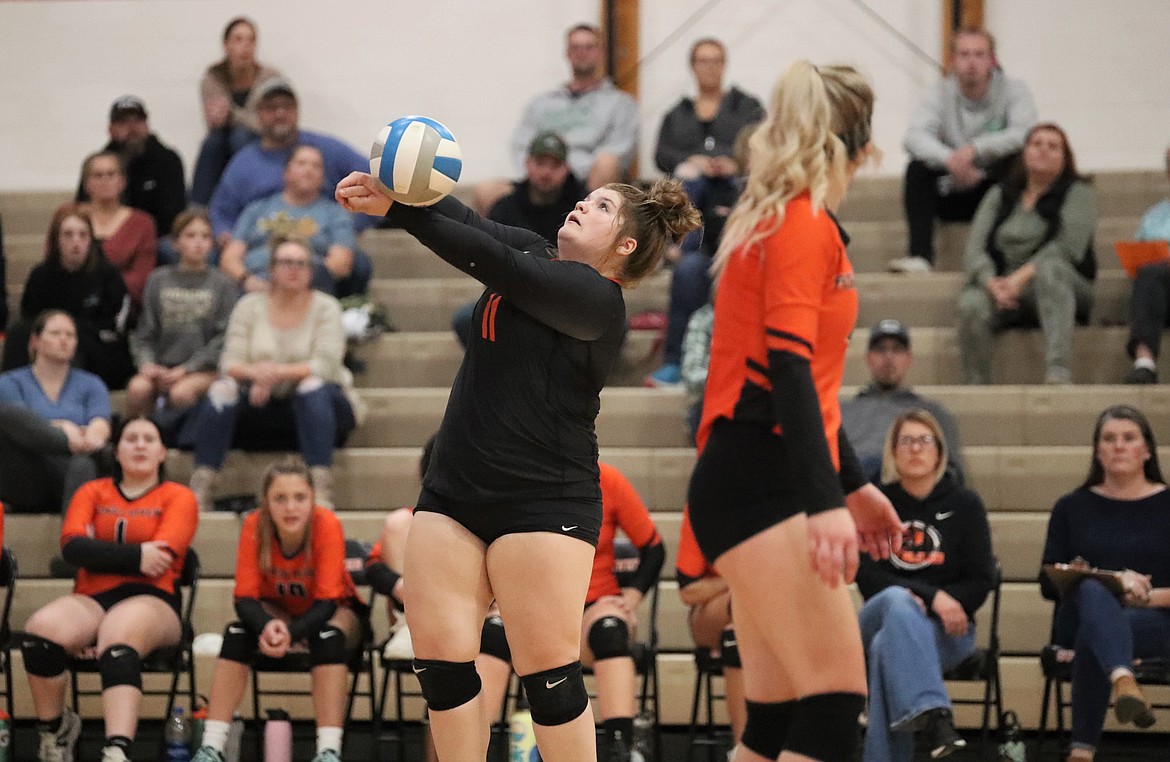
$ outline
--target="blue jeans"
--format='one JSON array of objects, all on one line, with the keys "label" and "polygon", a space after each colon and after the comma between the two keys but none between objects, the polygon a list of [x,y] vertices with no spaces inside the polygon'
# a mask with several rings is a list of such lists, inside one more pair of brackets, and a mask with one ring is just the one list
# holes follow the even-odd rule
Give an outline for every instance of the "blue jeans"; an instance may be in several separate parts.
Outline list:
[{"label": "blue jeans", "polygon": [[298,391],[289,400],[273,399],[261,407],[253,407],[248,399],[248,384],[239,384],[238,400],[227,404],[216,404],[210,395],[201,402],[196,412],[194,451],[195,465],[220,469],[234,441],[238,423],[243,416],[250,425],[240,428],[250,434],[250,441],[244,447],[261,450],[283,449],[291,445],[288,435],[290,429],[299,452],[310,467],[332,465],[334,449],[342,444],[356,426],[352,407],[339,386],[327,383],[309,392]]},{"label": "blue jeans", "polygon": [[890,586],[867,601],[860,612],[860,627],[866,654],[869,685],[868,720],[864,743],[863,762],[908,762],[913,759],[914,745],[913,729],[906,727],[909,722],[928,710],[951,707],[951,703],[943,682],[943,673],[959,665],[974,652],[974,624],[963,636],[953,637],[946,635],[941,623],[927,616],[906,588]]},{"label": "blue jeans", "polygon": [[1076,649],[1072,669],[1072,742],[1077,746],[1096,748],[1100,741],[1112,690],[1110,674],[1119,667],[1132,668],[1133,658],[1170,657],[1170,611],[1163,609],[1142,609],[1126,607],[1097,580],[1086,580],[1077,587],[1074,593],[1063,599],[1057,611],[1054,642],[1061,646]]},{"label": "blue jeans", "polygon": [[694,312],[707,303],[710,286],[708,271],[713,260],[699,251],[684,251],[681,258],[674,266],[672,274],[667,328],[664,346],[664,364],[681,364],[682,344],[688,321]]},{"label": "blue jeans", "polygon": [[[210,130],[202,142],[193,172],[191,198],[193,204],[207,206],[223,172],[232,157],[240,150],[259,136],[243,125],[233,125]],[[163,234],[171,231],[158,231]]]}]

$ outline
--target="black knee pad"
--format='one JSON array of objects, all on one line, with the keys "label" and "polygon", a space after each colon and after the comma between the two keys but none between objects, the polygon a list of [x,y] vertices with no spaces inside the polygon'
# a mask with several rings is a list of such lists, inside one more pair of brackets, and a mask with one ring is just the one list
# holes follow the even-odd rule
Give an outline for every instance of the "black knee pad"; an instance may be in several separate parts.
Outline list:
[{"label": "black knee pad", "polygon": [[481,692],[481,680],[473,661],[460,663],[437,660],[415,659],[413,663],[413,670],[419,682],[428,706],[432,711],[444,711],[456,708],[472,700]]},{"label": "black knee pad", "polygon": [[583,681],[581,661],[576,661],[564,666],[520,677],[529,701],[533,723],[545,726],[553,726],[562,725],[575,719],[583,713],[588,706],[588,695]]},{"label": "black knee pad", "polygon": [[326,624],[316,634],[309,638],[310,661],[313,666],[343,664],[347,662],[347,652],[345,635],[340,629],[332,625]]},{"label": "black knee pad", "polygon": [[142,684],[142,671],[140,655],[134,648],[126,644],[114,644],[105,649],[100,655],[98,661],[102,690],[124,685],[131,686],[141,690]]},{"label": "black knee pad", "polygon": [[860,694],[836,692],[808,696],[799,700],[794,723],[784,749],[818,760],[845,760],[852,759],[857,755],[860,743],[860,732],[859,717],[865,706],[865,696]]},{"label": "black knee pad", "polygon": [[775,759],[782,751],[795,715],[798,702],[794,700],[784,702],[762,703],[749,700],[746,703],[746,722],[741,741],[744,747],[759,755],[769,759]]},{"label": "black knee pad", "polygon": [[62,646],[54,642],[33,634],[25,634],[21,639],[20,647],[26,672],[32,675],[44,678],[51,678],[59,676],[67,670],[67,656]]},{"label": "black knee pad", "polygon": [[511,654],[502,620],[497,614],[485,619],[481,631],[481,653],[494,657],[506,662],[511,662]]},{"label": "black knee pad", "polygon": [[238,620],[229,624],[225,629],[219,658],[250,666],[258,649],[258,636],[249,632],[245,626]]},{"label": "black knee pad", "polygon": [[587,634],[587,641],[595,660],[601,660],[626,656],[630,656],[629,629],[627,623],[619,617],[613,616],[604,616],[593,623]]},{"label": "black knee pad", "polygon": [[722,631],[720,647],[721,661],[724,667],[737,669],[742,668],[742,663],[740,657],[736,635],[734,627],[728,627]]}]

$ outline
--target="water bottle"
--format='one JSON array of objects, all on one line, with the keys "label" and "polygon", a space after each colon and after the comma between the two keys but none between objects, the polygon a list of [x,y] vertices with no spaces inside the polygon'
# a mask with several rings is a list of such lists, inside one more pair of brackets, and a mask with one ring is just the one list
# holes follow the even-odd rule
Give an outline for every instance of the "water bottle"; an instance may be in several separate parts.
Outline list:
[{"label": "water bottle", "polygon": [[1019,721],[1014,711],[1008,710],[1002,713],[1000,721],[1000,731],[1001,735],[997,758],[999,762],[1026,762],[1026,752]]},{"label": "water bottle", "polygon": [[649,712],[641,712],[634,718],[633,725],[630,762],[653,762],[655,747],[655,719]]},{"label": "water bottle", "polygon": [[191,731],[191,741],[190,748],[198,750],[202,745],[202,741],[207,717],[207,709],[205,704],[195,709],[192,714]]},{"label": "water bottle", "polygon": [[537,748],[530,707],[522,688],[517,700],[517,706],[510,719],[510,762],[541,762],[541,757]]},{"label": "water bottle", "polygon": [[282,709],[274,709],[267,712],[268,718],[265,724],[264,737],[264,762],[291,762],[292,742],[292,732],[290,715]]},{"label": "water bottle", "polygon": [[243,720],[239,715],[235,715],[232,723],[230,727],[224,751],[224,757],[226,762],[241,762],[241,749],[244,730],[244,724]]},{"label": "water bottle", "polygon": [[168,719],[164,734],[165,744],[165,759],[169,762],[190,762],[191,758],[190,742],[191,738],[191,730],[186,718],[182,707],[175,707],[170,718]]},{"label": "water bottle", "polygon": [[0,710],[0,762],[9,762],[10,758],[11,732],[11,719],[7,712]]}]

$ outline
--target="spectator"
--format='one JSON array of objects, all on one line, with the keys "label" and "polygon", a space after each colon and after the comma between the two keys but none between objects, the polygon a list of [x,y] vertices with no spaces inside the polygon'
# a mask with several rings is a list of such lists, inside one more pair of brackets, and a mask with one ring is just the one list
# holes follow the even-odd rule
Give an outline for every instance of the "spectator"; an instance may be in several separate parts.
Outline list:
[{"label": "spectator", "polygon": [[295,647],[307,648],[311,660],[312,698],[317,730],[315,762],[340,762],[348,680],[347,660],[359,645],[368,609],[358,595],[346,567],[345,536],[341,522],[334,513],[315,502],[314,481],[309,469],[301,459],[291,455],[271,465],[264,476],[259,507],[245,518],[238,545],[234,598],[237,619],[226,626],[209,693],[208,715],[201,744],[192,762],[225,762],[224,751],[233,716],[247,688],[251,666],[257,655],[282,660]]},{"label": "spectator", "polygon": [[[182,161],[176,152],[159,141],[151,131],[145,106],[141,99],[128,95],[117,99],[111,107],[108,131],[110,140],[101,152],[117,154],[121,158],[125,179],[122,201],[129,206],[147,213],[153,219],[156,231],[162,233],[171,229],[174,219],[186,206],[186,191]],[[83,176],[75,199],[80,202],[90,201]]]},{"label": "spectator", "polygon": [[[314,266],[312,284],[314,288],[339,297],[338,286],[353,275],[356,240],[353,218],[330,197],[322,195],[324,176],[324,161],[321,151],[313,145],[298,145],[290,154],[284,170],[283,190],[273,195],[250,203],[240,216],[230,242],[222,249],[219,268],[248,293],[268,289],[269,242],[272,237],[293,235],[305,237],[312,246]],[[368,283],[368,276],[359,288],[363,293]]]},{"label": "spectator", "polygon": [[1156,721],[1131,671],[1136,659],[1153,657],[1170,658],[1170,531],[1170,493],[1160,470],[1155,439],[1149,422],[1139,410],[1123,404],[1105,409],[1096,421],[1089,475],[1078,489],[1060,498],[1054,505],[1049,522],[1042,563],[1081,564],[1120,571],[1125,594],[1119,599],[1097,580],[1087,578],[1061,595],[1044,573],[1039,576],[1043,596],[1056,602],[1053,643],[1063,650],[1057,660],[1072,659],[1072,741],[1069,761],[1092,760],[1101,738],[1105,714],[1113,693],[1117,720],[1146,728]]},{"label": "spectator", "polygon": [[1074,155],[1064,130],[1052,123],[1042,123],[1029,130],[1023,154],[1005,180],[990,191],[981,202],[972,225],[965,252],[967,283],[959,297],[959,338],[965,384],[989,384],[994,332],[1038,320],[1045,337],[1045,384],[1071,384],[1070,357],[1075,323],[1087,321],[1092,305],[1096,260],[1092,247],[1097,220],[1096,197],[1088,181],[1077,172]]},{"label": "spectator", "polygon": [[132,315],[136,316],[141,310],[146,281],[157,262],[157,234],[152,218],[147,214],[124,204],[121,200],[126,181],[121,159],[114,152],[101,152],[87,157],[82,167],[82,184],[90,200],[85,205],[93,224],[95,239],[100,245],[106,260],[119,270],[131,300]]},{"label": "spectator", "polygon": [[556,132],[545,131],[536,135],[529,145],[525,163],[525,180],[515,182],[512,192],[495,203],[488,214],[489,219],[502,224],[528,229],[539,234],[554,247],[557,243],[557,233],[578,200],[588,193],[567,162],[568,148],[565,142]]},{"label": "spectator", "polygon": [[264,83],[280,76],[279,71],[257,62],[255,56],[258,31],[255,22],[241,15],[230,20],[223,31],[224,58],[207,69],[199,85],[204,117],[208,132],[201,145],[192,180],[192,202],[206,207],[228,162],[242,148],[256,139],[259,131],[257,108],[260,89]]},{"label": "spectator", "polygon": [[985,193],[1000,180],[1023,147],[1027,130],[1037,121],[1037,109],[1027,84],[1005,76],[996,58],[994,37],[980,27],[964,27],[954,34],[951,52],[951,75],[932,86],[917,105],[902,144],[910,157],[904,184],[904,203],[909,235],[908,255],[890,261],[890,269],[897,272],[929,272],[934,264],[934,220],[970,221]]},{"label": "spectator", "polygon": [[[299,144],[313,145],[319,149],[324,159],[325,175],[322,194],[332,198],[337,183],[352,172],[369,170],[369,159],[334,137],[299,129],[298,101],[290,84],[282,78],[272,78],[257,87],[255,98],[260,138],[238,151],[227,165],[213,194],[209,206],[214,233],[220,249],[227,244],[242,212],[249,203],[277,194],[282,190],[284,169],[295,147]],[[360,231],[373,222],[364,215],[357,215],[354,223]]]},{"label": "spectator", "polygon": [[79,568],[72,592],[39,608],[29,619],[19,642],[32,696],[40,739],[39,760],[71,760],[81,729],[81,718],[64,704],[69,656],[96,658],[101,679],[106,741],[101,758],[103,762],[128,762],[127,753],[137,729],[142,691],[142,658],[154,650],[179,644],[182,634],[176,581],[180,576],[199,520],[193,495],[185,486],[165,481],[164,465],[168,452],[154,423],[142,418],[129,420],[117,437],[117,476],[91,481],[80,488],[71,503],[62,526],[60,542],[65,561]]},{"label": "spectator", "polygon": [[905,381],[913,360],[909,331],[900,321],[885,318],[871,328],[865,360],[871,376],[871,383],[859,391],[856,397],[843,403],[841,407],[842,423],[867,478],[877,480],[881,468],[886,436],[896,417],[910,410],[926,410],[938,421],[947,443],[947,470],[959,486],[964,483],[964,465],[957,425],[952,415],[942,404],[917,394]]},{"label": "spectator", "polygon": [[996,584],[989,526],[984,506],[976,493],[958,486],[946,472],[948,446],[938,422],[927,411],[910,411],[899,414],[890,428],[884,448],[881,489],[891,501],[903,523],[903,544],[887,561],[875,561],[863,555],[856,580],[865,602],[859,617],[866,654],[869,690],[867,731],[864,742],[863,762],[911,762],[914,750],[913,732],[921,730],[928,739],[931,759],[943,757],[967,745],[954,728],[950,701],[943,684],[943,673],[960,665],[975,651],[975,614]]},{"label": "spectator", "polygon": [[176,219],[173,234],[180,257],[177,264],[164,266],[152,273],[146,287],[145,307],[130,342],[137,372],[127,386],[126,413],[131,418],[146,413],[155,406],[156,399],[175,410],[186,410],[204,396],[215,378],[228,320],[237,297],[237,289],[221,272],[208,266],[207,260],[212,244],[211,226],[206,213],[199,208],[183,212]]},{"label": "spectator", "polygon": [[[1170,321],[1170,263],[1162,262],[1143,266],[1139,269],[1134,282],[1131,303],[1131,331],[1127,349],[1134,363],[1124,382],[1132,384],[1149,384],[1157,382],[1156,360],[1160,350],[1161,331]],[[1137,235],[1139,241],[1170,241],[1170,197],[1155,204],[1143,215]],[[1165,153],[1165,165],[1170,177],[1170,147]]]},{"label": "spectator", "polygon": [[64,512],[78,486],[97,477],[98,470],[95,458],[109,442],[111,414],[110,394],[98,376],[72,366],[79,339],[73,319],[62,310],[47,310],[33,321],[29,343],[30,365],[0,374],[0,495],[11,512],[42,513]]},{"label": "spectator", "polygon": [[127,296],[125,283],[116,268],[106,260],[95,240],[89,213],[79,206],[63,206],[55,212],[50,225],[45,260],[30,271],[21,298],[21,318],[10,327],[4,349],[3,369],[8,370],[29,364],[29,325],[41,313],[50,309],[59,309],[69,314],[75,321],[78,341],[76,365],[98,375],[110,390],[123,388],[132,370],[128,349],[123,331]]},{"label": "spectator", "polygon": [[711,342],[714,325],[714,305],[709,303],[694,312],[688,322],[683,344],[681,371],[681,379],[687,395],[687,410],[685,414],[685,422],[690,442],[695,442],[701,416],[709,363]]},{"label": "spectator", "polygon": [[270,265],[271,290],[242,296],[232,313],[219,366],[220,378],[211,385],[208,396],[195,411],[192,426],[196,466],[190,482],[202,509],[207,509],[214,479],[232,446],[237,428],[269,449],[281,449],[295,442],[309,465],[319,504],[332,507],[332,464],[334,448],[342,445],[360,417],[361,405],[353,389],[351,373],[342,364],[345,346],[339,301],[310,287],[311,247],[305,239],[277,238],[273,243]]}]

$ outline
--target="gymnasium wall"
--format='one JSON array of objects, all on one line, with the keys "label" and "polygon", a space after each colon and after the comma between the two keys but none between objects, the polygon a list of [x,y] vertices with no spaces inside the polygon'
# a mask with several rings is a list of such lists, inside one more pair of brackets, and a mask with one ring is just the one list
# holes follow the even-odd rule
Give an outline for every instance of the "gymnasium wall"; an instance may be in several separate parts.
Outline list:
[{"label": "gymnasium wall", "polygon": [[[467,181],[512,174],[507,147],[512,127],[529,97],[567,77],[562,34],[573,22],[598,18],[597,0],[249,0],[0,0],[0,191],[67,188],[74,185],[81,157],[104,142],[108,105],[119,95],[133,92],[146,100],[155,132],[182,154],[189,173],[203,132],[196,85],[204,68],[221,55],[220,35],[225,20],[242,12],[260,25],[259,57],[283,70],[299,89],[303,126],[336,134],[363,151],[383,121],[407,113],[424,113],[445,121],[462,143]],[[905,165],[900,143],[909,109],[937,71],[863,10],[874,8],[907,39],[931,56],[939,56],[940,3],[930,0],[642,0],[641,68],[642,174],[653,174],[652,147],[661,115],[692,85],[686,59],[690,43],[699,36],[714,35],[730,45],[728,79],[763,98],[783,67],[796,56],[855,63],[873,79],[878,95],[874,135],[885,157],[876,174],[895,174]],[[1170,99],[1168,93],[1170,4],[1162,0],[1027,0],[986,0],[988,26],[998,35],[1004,67],[1031,83],[1043,115],[1067,127],[1083,168],[1091,169],[1157,168],[1170,137]]]}]

